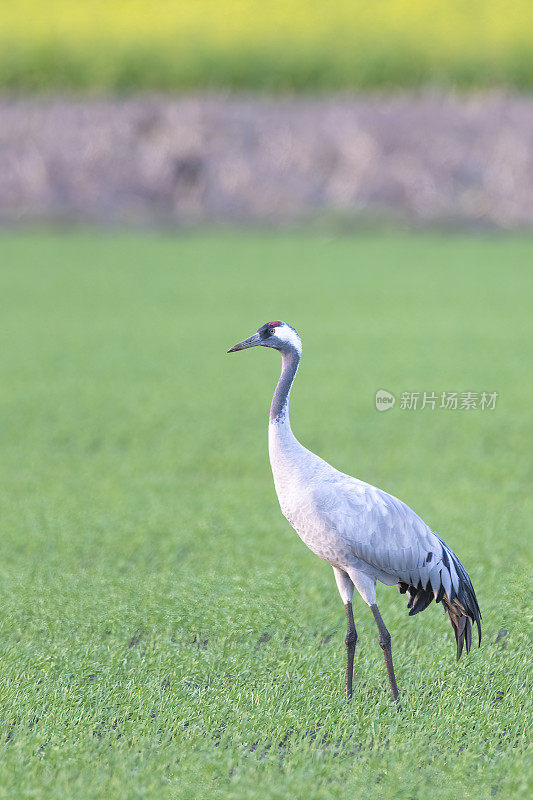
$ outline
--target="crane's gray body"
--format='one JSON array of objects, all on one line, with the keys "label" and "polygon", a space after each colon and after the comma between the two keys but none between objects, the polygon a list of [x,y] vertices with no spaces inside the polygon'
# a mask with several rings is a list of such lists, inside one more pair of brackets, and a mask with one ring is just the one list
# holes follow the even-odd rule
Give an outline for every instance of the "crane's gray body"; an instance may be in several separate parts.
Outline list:
[{"label": "crane's gray body", "polygon": [[414,511],[392,495],[339,471],[301,445],[292,434],[287,415],[269,424],[269,453],[276,491],[282,512],[304,542],[316,555],[347,574],[369,606],[376,602],[375,585],[377,580],[387,585],[394,585],[400,581],[416,587],[420,581],[425,589],[430,581],[436,592],[443,581],[450,594],[452,581],[458,591],[459,579],[450,554],[448,568],[443,564],[442,554],[444,545]]}]

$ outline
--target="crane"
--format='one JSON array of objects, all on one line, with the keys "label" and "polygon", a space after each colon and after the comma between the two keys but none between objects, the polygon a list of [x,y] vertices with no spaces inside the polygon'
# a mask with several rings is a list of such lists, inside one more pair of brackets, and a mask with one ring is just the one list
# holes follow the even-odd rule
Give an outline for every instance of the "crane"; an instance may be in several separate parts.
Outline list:
[{"label": "crane", "polygon": [[282,370],[272,400],[269,419],[269,454],[275,487],[282,513],[309,549],[332,566],[339,592],[345,606],[347,623],[346,646],[346,693],[348,701],[352,697],[354,656],[357,638],[352,603],[355,587],[372,611],[378,630],[394,702],[399,698],[392,657],[391,636],[384,623],[376,602],[376,582],[397,586],[400,592],[407,595],[409,616],[424,611],[432,601],[441,602],[450,619],[456,638],[458,661],[465,645],[468,654],[471,647],[473,622],[477,625],[479,646],[481,642],[481,614],[471,581],[464,567],[450,547],[432,531],[412,509],[395,497],[363,481],[342,473],[300,444],[292,432],[289,417],[290,391],[301,359],[302,343],[295,329],[283,321],[276,320],[264,324],[253,335],[230,348],[228,354],[260,345],[278,350],[282,359]]}]

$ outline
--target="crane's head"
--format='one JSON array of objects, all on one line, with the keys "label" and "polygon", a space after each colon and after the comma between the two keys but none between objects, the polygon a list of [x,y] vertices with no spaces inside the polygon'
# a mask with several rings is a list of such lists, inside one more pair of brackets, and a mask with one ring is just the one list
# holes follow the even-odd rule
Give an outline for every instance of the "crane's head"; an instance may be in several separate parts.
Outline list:
[{"label": "crane's head", "polygon": [[301,341],[295,329],[286,323],[278,320],[266,323],[258,329],[257,333],[231,347],[227,352],[230,353],[257,346],[262,346],[276,349],[283,353],[286,352],[295,351],[300,355],[302,350]]}]

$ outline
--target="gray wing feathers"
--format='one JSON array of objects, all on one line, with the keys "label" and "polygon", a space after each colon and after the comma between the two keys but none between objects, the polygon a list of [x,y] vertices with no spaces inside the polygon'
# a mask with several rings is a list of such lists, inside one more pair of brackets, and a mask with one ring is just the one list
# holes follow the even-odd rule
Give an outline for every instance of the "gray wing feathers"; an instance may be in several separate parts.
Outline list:
[{"label": "gray wing feathers", "polygon": [[443,567],[441,570],[441,580],[445,590],[447,596],[450,597],[452,596],[451,587],[451,580],[449,571]]},{"label": "gray wing feathers", "polygon": [[467,652],[470,648],[471,632],[470,619],[477,624],[479,643],[481,639],[481,615],[473,587],[467,572],[453,551],[409,507],[393,496],[363,482],[335,471],[321,474],[319,481],[311,487],[311,503],[315,515],[322,519],[323,526],[342,541],[343,548],[374,569],[374,577],[386,583],[398,583],[399,591],[408,595],[410,616],[425,609],[434,598],[437,603],[442,601],[449,615],[456,634],[458,659],[466,641]]},{"label": "gray wing feathers", "polygon": [[[423,565],[418,567],[418,571],[419,579],[424,589],[426,588],[429,580],[429,569],[427,565],[423,564]],[[412,579],[409,584],[413,585]]]},{"label": "gray wing feathers", "polygon": [[435,595],[441,586],[441,569],[445,576],[445,588],[451,590],[451,582],[457,580],[457,575],[450,575],[442,563],[442,547],[439,539],[420,518],[416,513],[398,499],[361,481],[346,476],[346,480],[322,481],[313,491],[313,504],[322,519],[348,543],[355,557],[405,583],[416,586],[420,583],[426,588],[429,580]]}]

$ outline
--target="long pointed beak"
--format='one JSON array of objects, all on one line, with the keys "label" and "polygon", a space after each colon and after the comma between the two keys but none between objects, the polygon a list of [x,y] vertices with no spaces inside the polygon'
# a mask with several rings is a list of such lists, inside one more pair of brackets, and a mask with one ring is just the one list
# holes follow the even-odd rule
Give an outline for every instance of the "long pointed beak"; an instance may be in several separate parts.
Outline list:
[{"label": "long pointed beak", "polygon": [[238,351],[252,347],[257,346],[261,344],[261,339],[258,333],[256,333],[248,338],[236,344],[227,351],[227,353],[237,352]]}]

